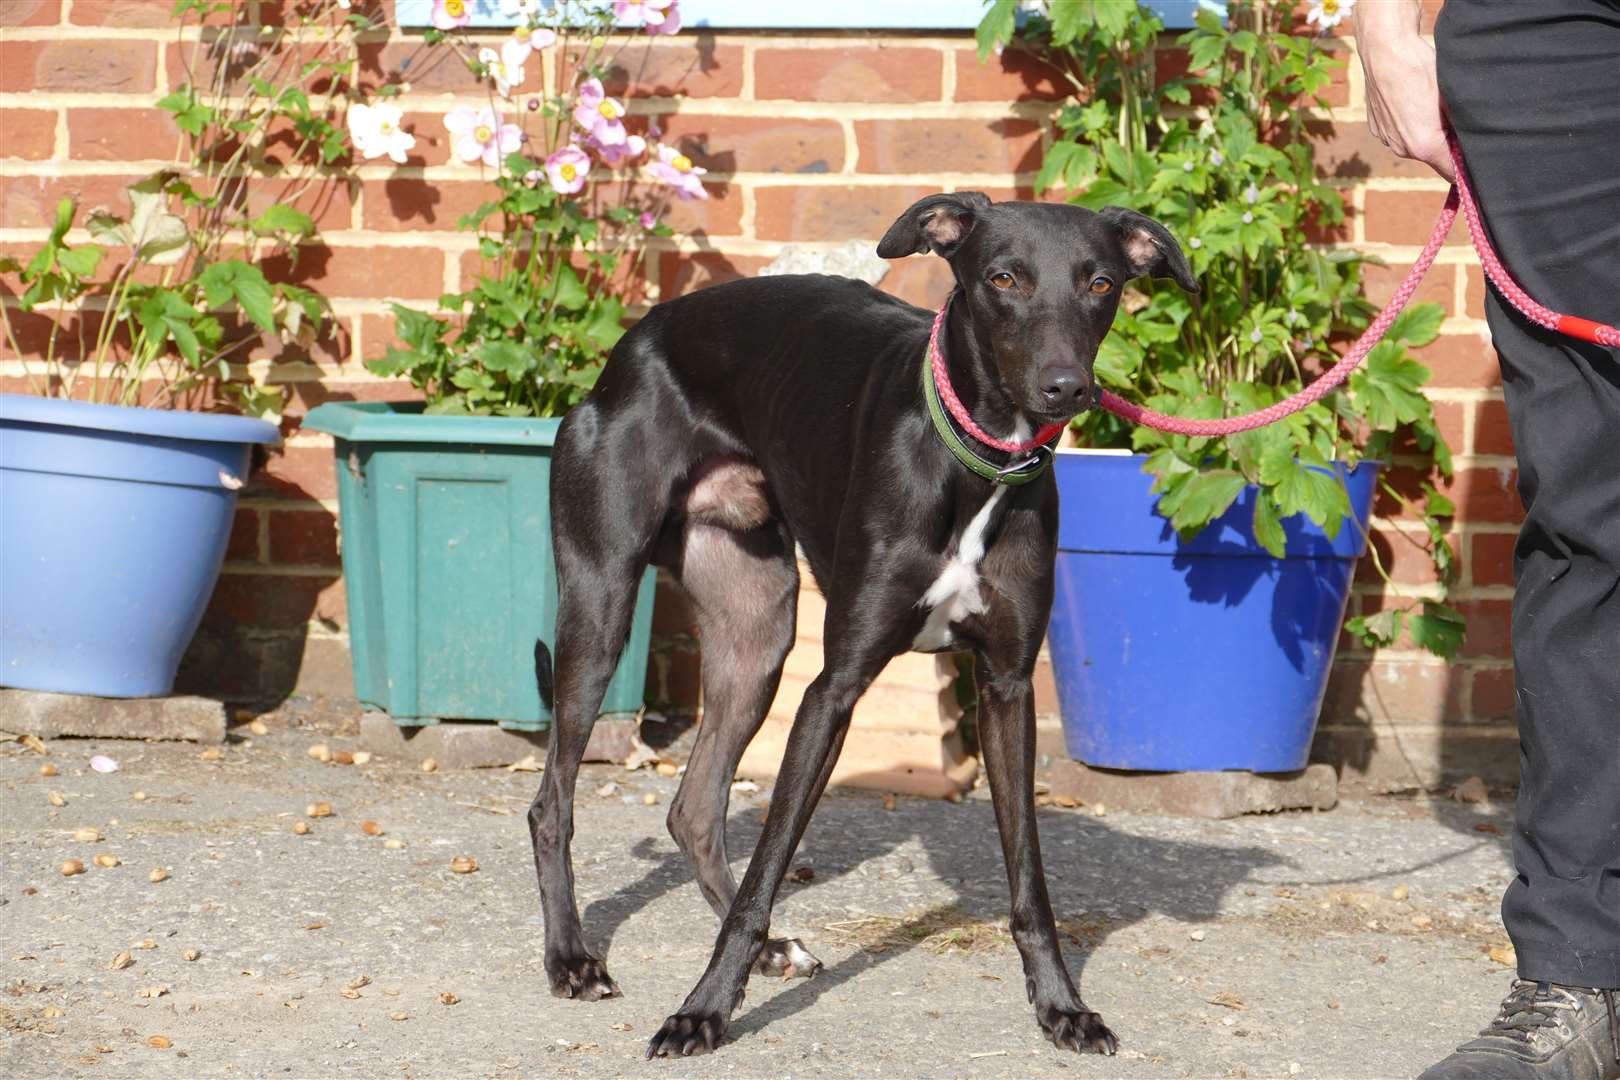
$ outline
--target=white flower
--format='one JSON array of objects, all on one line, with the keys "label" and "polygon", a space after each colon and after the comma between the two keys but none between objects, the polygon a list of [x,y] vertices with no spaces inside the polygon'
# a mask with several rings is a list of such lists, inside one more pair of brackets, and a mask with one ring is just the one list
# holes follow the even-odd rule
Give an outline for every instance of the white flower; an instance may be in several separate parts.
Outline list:
[{"label": "white flower", "polygon": [[344,10],[349,10],[351,7],[352,0],[337,0],[337,3],[340,8]]},{"label": "white flower", "polygon": [[1357,0],[1312,0],[1306,21],[1318,25],[1323,32],[1338,26],[1349,15]]},{"label": "white flower", "polygon": [[1242,216],[1242,222],[1245,224],[1251,224],[1254,220],[1254,215],[1250,212],[1246,211]]},{"label": "white flower", "polygon": [[520,86],[524,82],[525,74],[522,62],[529,50],[527,44],[512,39],[504,43],[500,53],[488,47],[480,49],[478,57],[495,83],[498,91],[504,97],[509,96],[513,88]]},{"label": "white flower", "polygon": [[1194,249],[1202,248],[1202,240],[1198,237],[1192,237],[1189,242],[1189,246]]},{"label": "white flower", "polygon": [[406,152],[415,147],[415,137],[399,128],[403,111],[396,105],[384,102],[373,105],[355,104],[350,106],[347,113],[347,124],[354,146],[367,159],[385,155],[400,165],[406,162]]},{"label": "white flower", "polygon": [[1218,167],[1222,165],[1224,161],[1224,157],[1218,150],[1210,151],[1209,157],[1211,165]]},{"label": "white flower", "polygon": [[1249,339],[1253,344],[1259,344],[1262,340],[1262,332],[1258,327],[1252,330]]},{"label": "white flower", "polygon": [[522,142],[522,130],[514,124],[502,124],[490,108],[475,109],[464,105],[447,112],[444,122],[453,137],[453,149],[458,159],[469,163],[482,160],[485,165],[492,168],[499,167],[503,155],[516,151]]},{"label": "white flower", "polygon": [[1190,160],[1184,162],[1183,167],[1184,172],[1191,173],[1194,169],[1194,163]]},{"label": "white flower", "polygon": [[510,40],[503,44],[501,51],[503,60],[510,66],[520,67],[528,58],[534,50],[548,47],[558,39],[556,33],[550,29],[541,27],[536,28],[521,24],[513,29]]},{"label": "white flower", "polygon": [[1246,189],[1244,193],[1245,201],[1251,206],[1257,204],[1259,197],[1259,190],[1252,182]]}]

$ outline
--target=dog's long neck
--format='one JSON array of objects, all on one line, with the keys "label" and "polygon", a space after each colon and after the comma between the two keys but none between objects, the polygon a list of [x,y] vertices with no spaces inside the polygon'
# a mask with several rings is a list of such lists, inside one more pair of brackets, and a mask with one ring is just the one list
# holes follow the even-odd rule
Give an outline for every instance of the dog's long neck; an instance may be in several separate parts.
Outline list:
[{"label": "dog's long neck", "polygon": [[950,305],[942,335],[941,347],[952,386],[974,421],[987,433],[1002,438],[1026,439],[1031,431],[1030,422],[1022,416],[1010,397],[996,368],[988,334],[974,325],[964,299],[958,294]]}]

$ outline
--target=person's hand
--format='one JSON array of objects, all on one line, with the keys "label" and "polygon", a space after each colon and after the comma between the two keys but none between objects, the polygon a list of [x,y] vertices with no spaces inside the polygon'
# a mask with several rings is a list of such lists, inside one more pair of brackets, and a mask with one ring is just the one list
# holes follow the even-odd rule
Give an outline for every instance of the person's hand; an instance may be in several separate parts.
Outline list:
[{"label": "person's hand", "polygon": [[1419,35],[1420,0],[1386,0],[1380,3],[1362,2],[1353,10],[1357,43],[1364,71],[1368,119],[1373,133],[1397,156],[1424,162],[1449,182],[1454,179],[1453,165],[1443,130],[1437,81],[1435,49]]}]

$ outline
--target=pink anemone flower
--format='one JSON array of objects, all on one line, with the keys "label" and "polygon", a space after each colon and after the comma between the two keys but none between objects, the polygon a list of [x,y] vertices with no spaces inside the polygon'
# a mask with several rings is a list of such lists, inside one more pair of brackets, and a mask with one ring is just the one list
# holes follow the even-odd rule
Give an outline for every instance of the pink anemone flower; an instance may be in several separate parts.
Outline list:
[{"label": "pink anemone flower", "polygon": [[598,144],[594,146],[604,164],[611,168],[637,160],[646,152],[647,145],[646,141],[641,135],[628,135],[623,144]]},{"label": "pink anemone flower", "polygon": [[615,0],[615,14],[620,20],[638,16],[646,33],[661,35],[673,35],[681,28],[681,19],[677,0]]},{"label": "pink anemone flower", "polygon": [[624,144],[628,136],[621,118],[626,114],[622,103],[606,96],[601,80],[592,77],[580,85],[573,114],[574,122],[585,130],[596,143],[602,146],[614,146]]},{"label": "pink anemone flower", "polygon": [[591,167],[590,157],[579,146],[571,144],[558,150],[545,160],[545,173],[550,184],[559,194],[568,195],[575,194],[584,187]]},{"label": "pink anemone flower", "polygon": [[647,168],[656,180],[675,189],[675,193],[681,200],[701,200],[709,198],[700,178],[707,170],[696,166],[690,158],[667,145],[659,145],[657,152],[657,160],[650,162]]},{"label": "pink anemone flower", "polygon": [[469,0],[435,0],[431,18],[432,23],[435,28],[442,31],[448,31],[468,25],[472,19],[471,5]]}]

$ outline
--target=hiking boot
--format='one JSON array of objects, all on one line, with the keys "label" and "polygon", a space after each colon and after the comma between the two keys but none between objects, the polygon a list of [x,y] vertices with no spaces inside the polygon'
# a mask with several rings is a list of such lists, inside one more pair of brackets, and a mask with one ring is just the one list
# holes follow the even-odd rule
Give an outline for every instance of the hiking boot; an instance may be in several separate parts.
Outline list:
[{"label": "hiking boot", "polygon": [[1422,1073],[1418,1080],[1620,1080],[1620,1023],[1616,1017],[1617,991],[1578,988],[1516,979],[1498,1014],[1478,1038],[1459,1047],[1456,1052]]}]

